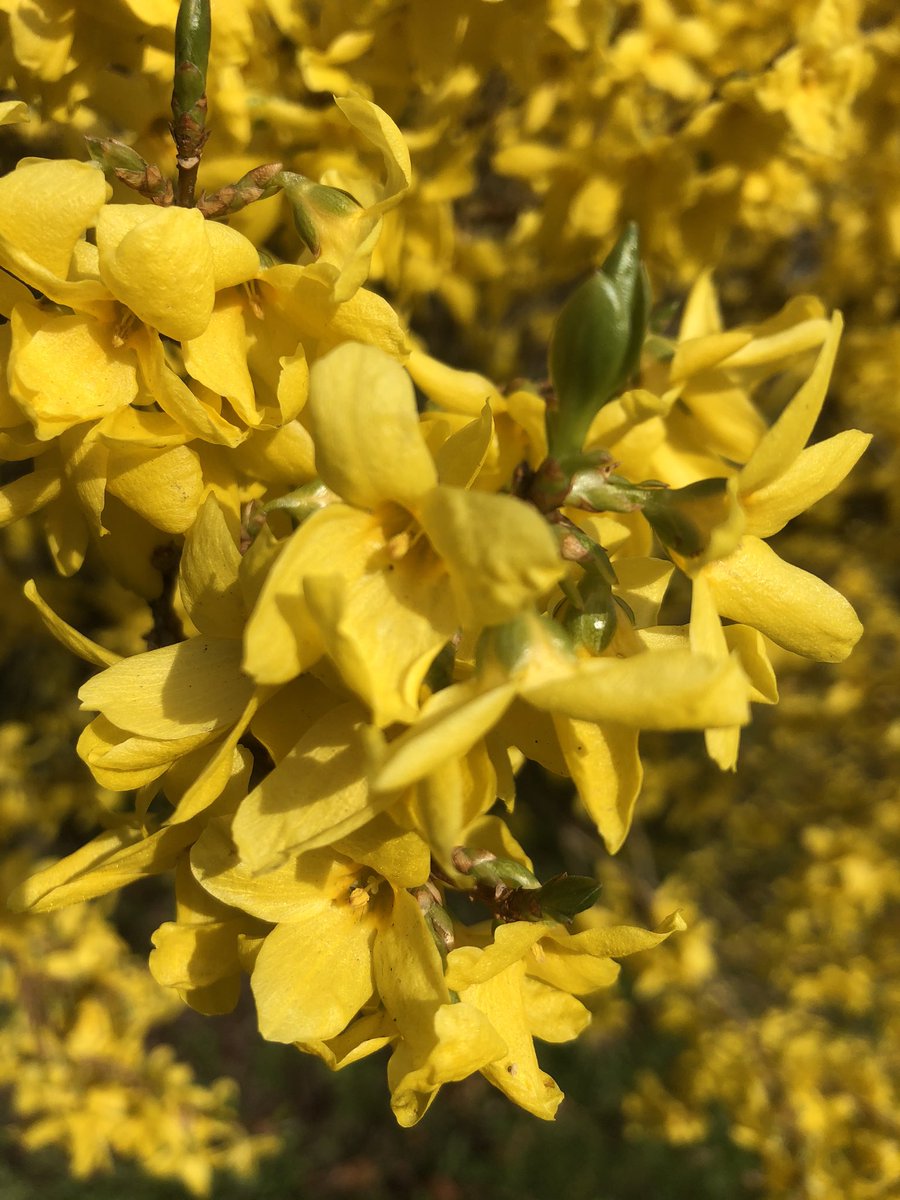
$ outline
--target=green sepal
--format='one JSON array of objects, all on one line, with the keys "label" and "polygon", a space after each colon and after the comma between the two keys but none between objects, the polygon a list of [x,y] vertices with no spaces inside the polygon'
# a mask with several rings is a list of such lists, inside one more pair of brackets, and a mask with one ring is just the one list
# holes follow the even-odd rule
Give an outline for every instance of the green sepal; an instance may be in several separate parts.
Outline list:
[{"label": "green sepal", "polygon": [[322,234],[330,223],[336,220],[342,221],[359,213],[362,207],[351,195],[343,190],[316,183],[304,176],[283,170],[271,180],[282,187],[290,205],[295,227],[301,239],[314,257],[318,257],[321,252]]},{"label": "green sepal", "polygon": [[662,543],[683,557],[693,557],[702,553],[708,546],[710,529],[724,520],[724,507],[727,503],[727,480],[723,478],[708,478],[679,489],[656,489],[649,491],[643,505],[644,516]]}]

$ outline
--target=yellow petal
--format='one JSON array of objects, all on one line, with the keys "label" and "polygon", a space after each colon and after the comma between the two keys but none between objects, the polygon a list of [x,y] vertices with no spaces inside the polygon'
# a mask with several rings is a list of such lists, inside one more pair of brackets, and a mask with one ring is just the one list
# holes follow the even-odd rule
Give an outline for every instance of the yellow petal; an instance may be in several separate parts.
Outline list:
[{"label": "yellow petal", "polygon": [[204,483],[198,455],[189,446],[181,445],[159,451],[121,443],[110,449],[108,471],[107,490],[157,528],[169,533],[183,533],[194,522],[203,493]]},{"label": "yellow petal", "polygon": [[263,873],[256,873],[240,858],[229,833],[230,820],[215,818],[209,822],[191,850],[190,861],[192,872],[205,891],[222,903],[241,910],[257,918],[274,923],[303,919],[314,920],[323,905],[323,897],[332,895],[334,890],[329,885],[335,873],[335,859],[331,851],[314,851],[303,856],[302,862],[296,855],[291,855],[280,865]]},{"label": "yellow petal", "polygon": [[190,375],[217,394],[228,400],[241,420],[252,426],[258,425],[261,418],[257,410],[254,388],[247,362],[247,337],[240,294],[231,292],[218,299],[205,329],[200,335],[184,343],[182,349],[185,368]]},{"label": "yellow petal", "polygon": [[618,582],[615,593],[627,603],[634,613],[636,627],[640,628],[655,625],[673,570],[673,564],[659,559],[639,557],[627,557],[616,562],[615,566]]},{"label": "yellow petal", "polygon": [[79,755],[88,765],[98,782],[115,790],[131,790],[157,778],[177,761],[208,741],[208,733],[199,733],[187,738],[159,739],[140,737],[119,728],[102,716],[98,716],[86,726],[79,738],[77,747]]},{"label": "yellow petal", "polygon": [[840,314],[836,312],[832,318],[829,334],[823,344],[811,373],[773,425],[763,437],[753,454],[738,476],[738,489],[741,496],[755,491],[780,477],[800,454],[814,428],[824,401],[837,351],[843,324]]},{"label": "yellow petal", "polygon": [[419,1012],[418,1020],[423,1029],[430,1015],[430,1035],[428,1043],[421,1041],[414,1045],[405,1040],[400,1043],[388,1063],[388,1084],[391,1091],[391,1107],[399,1124],[405,1128],[415,1125],[424,1115],[442,1084],[464,1079],[487,1064],[499,1059],[506,1051],[506,1043],[485,1015],[473,1005],[463,1002],[443,1004],[435,1010],[424,1009]]},{"label": "yellow petal", "polygon": [[[204,332],[211,318],[215,295],[214,260],[202,215],[198,210],[176,207],[163,208],[151,205],[105,206],[97,221],[97,240],[101,278],[111,292],[141,320],[165,335],[180,341],[195,338]],[[123,233],[123,224],[115,209],[139,210],[130,229]]]},{"label": "yellow petal", "polygon": [[487,404],[493,412],[505,412],[506,404],[495,386],[485,377],[476,373],[455,369],[418,350],[414,350],[408,359],[408,370],[416,384],[436,405],[451,412],[460,412],[477,419]]},{"label": "yellow petal", "polygon": [[425,496],[418,515],[430,541],[447,566],[463,625],[478,627],[499,624],[520,613],[552,587],[565,571],[553,534],[538,512],[515,498],[440,486]]},{"label": "yellow petal", "polygon": [[432,868],[428,843],[417,833],[401,827],[386,813],[380,813],[350,834],[338,838],[334,844],[335,851],[346,856],[356,862],[370,867],[397,888],[410,888],[424,885]]},{"label": "yellow petal", "polygon": [[446,968],[446,983],[448,988],[458,992],[484,983],[523,958],[548,931],[549,923],[517,921],[499,925],[494,932],[493,941],[483,948],[467,946],[452,950],[448,956]]},{"label": "yellow petal", "polygon": [[506,684],[483,692],[466,685],[451,686],[437,693],[425,704],[415,725],[390,744],[386,758],[373,777],[372,788],[379,791],[397,790],[425,776],[433,769],[448,759],[465,754],[481,737],[493,727],[508,707],[515,695],[515,684]]},{"label": "yellow petal", "polygon": [[719,662],[684,651],[674,649],[642,653],[626,659],[597,658],[579,661],[577,670],[543,683],[536,681],[523,690],[523,697],[540,708],[579,720],[603,722],[612,721],[644,729],[688,729],[747,723],[749,716],[746,679],[736,661]]},{"label": "yellow petal", "polygon": [[590,1010],[573,996],[538,979],[527,976],[523,981],[522,994],[527,1026],[534,1037],[550,1043],[559,1043],[575,1039],[591,1024],[592,1015]]},{"label": "yellow petal", "polygon": [[167,922],[156,929],[150,938],[155,948],[150,954],[148,965],[151,973],[160,985],[184,990],[205,987],[229,975],[237,975],[241,971],[238,956],[238,930],[234,921],[225,920],[193,925]]},{"label": "yellow petal", "polygon": [[311,919],[281,924],[267,937],[256,960],[251,979],[260,1033],[267,1040],[287,1043],[304,1040],[326,1040],[340,1034],[371,996],[373,988],[372,947],[375,936],[374,926],[360,920],[350,904],[334,904],[323,897],[321,906]]},{"label": "yellow petal", "polygon": [[9,100],[0,102],[0,125],[8,125],[28,121],[30,118],[28,106],[25,102],[16,100]]},{"label": "yellow petal", "polygon": [[335,103],[350,123],[364,135],[382,154],[386,171],[386,180],[381,190],[382,194],[378,202],[367,207],[367,215],[378,215],[395,206],[409,187],[411,180],[411,167],[409,153],[403,135],[387,114],[375,104],[357,95],[335,98]]},{"label": "yellow petal", "polygon": [[482,1011],[497,1028],[502,1030],[506,1048],[505,1054],[481,1068],[483,1075],[517,1105],[543,1120],[553,1120],[563,1096],[555,1081],[539,1068],[523,999],[524,964],[517,962],[485,982],[466,989],[460,999]]},{"label": "yellow petal", "polygon": [[28,161],[0,179],[0,264],[31,283],[27,273],[15,269],[29,259],[62,280],[66,279],[74,247],[86,228],[94,224],[110,192],[102,173],[92,165],[71,160]]},{"label": "yellow petal", "polygon": [[183,850],[198,835],[196,826],[185,825],[174,828],[166,828],[146,837],[140,829],[129,827],[106,831],[68,856],[32,875],[9,896],[8,905],[15,911],[45,912],[55,908],[104,895],[140,878],[170,870]]},{"label": "yellow petal", "polygon": [[213,275],[213,286],[216,291],[232,287],[255,278],[260,270],[259,254],[253,243],[239,231],[217,221],[205,221],[203,227],[212,257]]},{"label": "yellow petal", "polygon": [[84,709],[100,710],[114,724],[152,738],[169,739],[183,738],[196,733],[213,733],[236,722],[250,699],[254,683],[240,672],[240,643],[229,639],[193,638],[184,642],[133,656],[100,673],[83,685],[78,694]]},{"label": "yellow petal", "polygon": [[871,441],[871,435],[855,430],[848,430],[804,449],[788,468],[774,480],[743,496],[742,502],[747,518],[746,532],[761,538],[768,538],[781,529],[795,516],[804,511],[835,489],[852,469]]},{"label": "yellow petal", "polygon": [[185,822],[207,809],[222,797],[227,788],[237,798],[245,795],[253,760],[249,751],[237,746],[256,710],[258,699],[254,695],[229,733],[215,750],[177,801],[175,810],[168,819],[167,824],[173,825]]},{"label": "yellow petal", "polygon": [[223,418],[208,405],[202,403],[180,378],[167,366],[161,340],[150,330],[142,327],[132,331],[129,343],[135,350],[147,388],[161,408],[169,417],[193,436],[210,443],[236,447],[246,436],[246,432]]},{"label": "yellow petal", "polygon": [[552,926],[547,936],[569,952],[616,958],[620,958],[657,946],[675,932],[683,931],[687,926],[678,911],[668,917],[653,931],[631,926],[600,926],[572,934],[561,926]]},{"label": "yellow petal", "polygon": [[479,416],[450,435],[435,451],[435,462],[440,482],[447,485],[464,488],[470,487],[480,471],[491,444],[494,428],[490,406],[486,403]]},{"label": "yellow petal", "polygon": [[393,1027],[384,1013],[380,1011],[359,1018],[351,1023],[343,1033],[327,1041],[299,1041],[295,1044],[302,1051],[316,1055],[332,1070],[337,1071],[381,1049],[391,1041],[394,1035]]},{"label": "yellow petal", "polygon": [[643,774],[638,748],[638,730],[614,722],[592,723],[554,716],[554,724],[570,775],[576,786],[580,800],[595,823],[609,853],[614,854],[621,848],[630,828],[635,804],[641,788]]},{"label": "yellow petal", "polygon": [[86,421],[100,419],[131,403],[138,394],[136,361],[130,350],[113,346],[111,330],[86,315],[61,315],[30,304],[17,306],[12,315],[12,344],[10,364],[10,391],[33,423],[39,439],[49,440],[65,429]]},{"label": "yellow petal", "polygon": [[350,504],[369,509],[391,500],[413,510],[437,481],[435,468],[420,431],[413,386],[406,371],[393,359],[375,347],[350,342],[330,352],[312,366],[307,410],[316,447],[316,462],[320,476],[328,486]]},{"label": "yellow petal", "polygon": [[363,713],[356,704],[343,704],[326,714],[302,736],[295,747],[248,795],[236,812],[231,833],[243,861],[253,869],[263,869],[276,863],[288,852],[299,847],[311,849],[352,832],[386,806],[386,798],[370,798],[362,733]]},{"label": "yellow petal", "polygon": [[719,613],[735,621],[752,626],[783,647],[809,658],[829,662],[839,662],[847,657],[862,634],[862,627],[852,607],[840,594],[815,576],[783,561],[766,543],[755,537],[745,536],[732,555],[704,567]]},{"label": "yellow petal", "polygon": [[23,517],[34,513],[59,495],[61,488],[61,481],[58,471],[51,468],[40,468],[31,473],[21,477],[8,484],[0,487],[0,527],[5,526]]},{"label": "yellow petal", "polygon": [[209,494],[187,534],[179,566],[179,586],[186,609],[195,627],[204,635],[217,637],[241,637],[244,623],[244,604],[238,580],[241,555],[230,533],[220,507],[214,496]]},{"label": "yellow petal", "polygon": [[372,709],[374,723],[381,728],[397,721],[412,722],[418,711],[420,689],[429,666],[456,629],[455,608],[447,588],[445,573],[427,543],[421,541],[401,559],[353,580],[334,575],[306,578],[303,591],[310,613],[318,626],[326,651],[347,683]]},{"label": "yellow petal", "polygon": [[86,661],[100,667],[110,667],[121,661],[121,656],[93,642],[59,617],[41,596],[33,580],[27,580],[23,587],[23,591],[27,599],[34,605],[46,627],[61,644]]}]

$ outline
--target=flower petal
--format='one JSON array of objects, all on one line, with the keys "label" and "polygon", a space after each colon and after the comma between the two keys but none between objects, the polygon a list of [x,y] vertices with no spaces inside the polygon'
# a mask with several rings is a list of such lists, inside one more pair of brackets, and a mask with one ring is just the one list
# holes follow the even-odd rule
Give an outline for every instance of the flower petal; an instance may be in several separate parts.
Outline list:
[{"label": "flower petal", "polygon": [[732,555],[704,567],[719,613],[735,621],[752,626],[788,650],[819,661],[840,662],[847,657],[862,634],[862,627],[852,607],[844,597],[817,577],[785,562],[764,542],[746,535]]},{"label": "flower petal", "polygon": [[335,904],[323,896],[315,913],[302,920],[279,924],[265,940],[252,970],[251,985],[256,1005],[260,1035],[270,1041],[287,1043],[304,1040],[325,1040],[339,1035],[373,995],[372,946],[375,939],[375,926],[362,920],[349,904]]},{"label": "flower petal", "polygon": [[576,786],[580,800],[595,823],[609,853],[614,855],[621,847],[629,831],[635,804],[642,785],[643,773],[638,748],[638,730],[613,722],[594,723],[572,720],[556,714],[554,724],[569,772]]},{"label": "flower petal", "polygon": [[236,722],[250,699],[254,683],[240,672],[240,643],[230,639],[194,638],[186,641],[130,657],[93,677],[78,692],[84,709],[100,711],[116,725],[152,738],[179,739],[198,733],[213,733]]},{"label": "flower petal", "polygon": [[774,480],[743,496],[742,502],[747,518],[746,532],[761,538],[767,538],[778,532],[795,516],[811,507],[820,499],[835,489],[852,469],[871,441],[871,435],[855,430],[846,430],[828,439],[805,448],[786,470]]},{"label": "flower petal", "polygon": [[738,490],[742,497],[778,479],[800,454],[814,428],[824,401],[837,351],[843,325],[841,314],[835,313],[832,318],[829,332],[818,355],[813,370],[776,421],[765,434],[738,476]]},{"label": "flower petal", "polygon": [[347,502],[361,508],[372,509],[390,500],[414,511],[425,494],[437,484],[437,473],[420,431],[412,382],[402,366],[378,348],[350,342],[333,350],[312,366],[307,410],[316,447],[316,463],[323,481]]},{"label": "flower petal", "polygon": [[[141,320],[165,335],[179,341],[194,339],[204,332],[211,318],[215,296],[214,260],[203,217],[198,210],[178,207],[163,208],[151,205],[105,206],[97,221],[97,241],[101,278],[111,292]],[[126,230],[124,217],[132,219],[131,228]],[[124,215],[120,210],[139,210]]]},{"label": "flower petal", "polygon": [[431,543],[447,565],[463,625],[478,627],[502,623],[520,613],[559,581],[565,569],[549,526],[536,510],[513,497],[438,486],[424,498],[418,515]]}]

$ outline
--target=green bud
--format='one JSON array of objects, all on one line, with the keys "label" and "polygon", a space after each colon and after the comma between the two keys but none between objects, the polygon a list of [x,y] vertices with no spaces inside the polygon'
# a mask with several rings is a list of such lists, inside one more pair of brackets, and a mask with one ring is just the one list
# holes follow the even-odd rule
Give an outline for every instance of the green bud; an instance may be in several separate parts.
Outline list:
[{"label": "green bud", "polygon": [[624,384],[637,368],[649,317],[650,291],[648,278],[640,260],[638,228],[634,223],[629,224],[599,270],[573,293],[558,316],[551,343],[549,357],[550,378],[555,392],[555,407],[548,408],[547,421],[549,455],[563,461],[580,452],[592,420],[598,411]]},{"label": "green bud", "polygon": [[158,167],[150,164],[130,146],[111,138],[86,137],[85,141],[92,160],[99,165],[105,174],[121,181],[160,206],[166,206],[172,203],[173,189],[171,181],[165,178]]},{"label": "green bud", "polygon": [[261,165],[254,168],[233,184],[225,185],[212,194],[202,193],[196,205],[206,219],[220,219],[237,212],[255,201],[273,196],[280,190],[280,185],[273,180],[283,169],[281,163],[275,162]]},{"label": "green bud", "polygon": [[316,183],[301,175],[287,171],[282,171],[272,180],[282,187],[290,205],[295,227],[301,239],[315,258],[321,254],[323,237],[339,241],[345,236],[347,223],[362,212],[361,206],[350,194],[342,190]]},{"label": "green bud", "polygon": [[210,0],[181,0],[175,26],[175,71],[173,101],[173,111],[176,120],[196,106],[205,92],[211,36]]},{"label": "green bud", "polygon": [[454,848],[452,855],[453,864],[461,873],[471,876],[477,883],[491,888],[518,889],[532,890],[540,887],[540,882],[528,868],[512,859],[499,857],[486,850],[470,850],[465,847],[459,846]]},{"label": "green bud", "polygon": [[608,592],[599,606],[588,611],[571,610],[563,619],[564,627],[575,645],[582,645],[593,655],[598,655],[608,646],[615,633],[617,625],[617,606],[612,593]]},{"label": "green bud", "polygon": [[439,890],[430,882],[417,888],[411,889],[411,894],[415,897],[424,917],[435,944],[443,960],[446,960],[448,953],[454,948],[455,936],[452,918],[443,905]]},{"label": "green bud", "polygon": [[299,487],[293,491],[266,503],[260,511],[264,514],[279,510],[287,511],[298,526],[315,512],[339,499],[321,480],[316,479]]},{"label": "green bud", "polygon": [[561,626],[551,618],[533,613],[526,613],[502,625],[487,627],[480,636],[475,648],[476,668],[484,676],[495,672],[502,680],[527,667],[530,657],[546,648],[548,642],[552,648],[564,654],[571,654],[571,644]]}]

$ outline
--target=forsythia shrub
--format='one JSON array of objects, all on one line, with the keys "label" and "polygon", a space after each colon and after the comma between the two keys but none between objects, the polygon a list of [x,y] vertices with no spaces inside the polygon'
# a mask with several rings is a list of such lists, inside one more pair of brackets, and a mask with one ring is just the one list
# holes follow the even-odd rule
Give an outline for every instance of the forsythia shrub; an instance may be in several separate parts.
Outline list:
[{"label": "forsythia shrub", "polygon": [[[643,783],[640,731],[699,731],[716,766],[732,771],[752,705],[778,701],[774,662],[845,660],[862,629],[843,595],[772,548],[768,540],[841,483],[870,441],[854,428],[813,441],[841,339],[842,316],[800,289],[773,314],[726,322],[709,266],[724,252],[727,302],[784,295],[786,277],[833,292],[850,267],[849,301],[887,319],[880,263],[862,248],[864,215],[842,184],[847,161],[870,162],[896,28],[878,6],[828,1],[793,5],[469,3],[304,6],[267,0],[215,4],[210,67],[209,5],[196,0],[87,6],[24,0],[4,5],[9,35],[0,68],[15,96],[0,112],[44,157],[24,157],[0,180],[1,454],[8,467],[0,497],[3,524],[39,530],[59,575],[88,571],[146,601],[146,650],[134,645],[134,607],[121,602],[119,641],[93,639],[59,614],[42,579],[24,592],[54,636],[96,671],[77,692],[90,717],[77,748],[102,793],[99,834],[15,886],[2,952],[20,986],[46,943],[87,985],[49,1028],[65,1086],[56,1109],[31,1122],[25,1139],[70,1145],[77,1171],[105,1164],[110,1148],[203,1189],[214,1164],[248,1169],[269,1143],[239,1140],[218,1092],[195,1090],[169,1058],[140,1048],[155,1009],[147,992],[124,1028],[90,991],[138,987],[92,900],[149,875],[171,878],[174,911],[153,935],[152,976],[202,1014],[230,1012],[248,974],[261,1034],[342,1067],[386,1047],[392,1109],[403,1126],[418,1122],[443,1084],[480,1072],[520,1107],[549,1120],[563,1095],[539,1065],[533,1041],[567,1042],[586,1030],[622,959],[640,951],[637,982],[686,1041],[682,1095],[649,1076],[628,1103],[635,1120],[690,1108],[684,1127],[697,1137],[708,1098],[723,1099],[781,1187],[787,1177],[733,1068],[742,1057],[799,1052],[802,1006],[728,1029],[712,992],[699,1018],[683,996],[714,971],[708,946],[698,978],[678,978],[680,904],[697,910],[688,948],[719,927],[700,919],[698,888],[723,886],[711,866],[715,838],[696,820],[696,848],[660,892],[666,911],[633,914],[607,858],[593,877],[538,878],[509,821],[525,761],[568,778],[610,855],[626,843]],[[75,1129],[63,1106],[82,1087],[81,1044],[99,1042],[127,1076],[99,1074],[132,1124]],[[138,1146],[148,1089],[185,1090],[193,1142]],[[507,384],[438,360],[409,328],[439,329],[441,305],[486,370],[527,373]],[[814,811],[784,818],[784,832],[822,859],[846,853]],[[635,217],[654,281],[689,290],[681,314],[654,315]],[[32,1054],[25,1027],[6,1072],[25,1116],[36,1112],[20,1063]],[[780,984],[798,1005],[818,994],[785,950]],[[174,164],[163,130],[175,19]],[[829,213],[837,230],[827,248],[803,241]],[[783,898],[793,920],[811,900]]]}]

